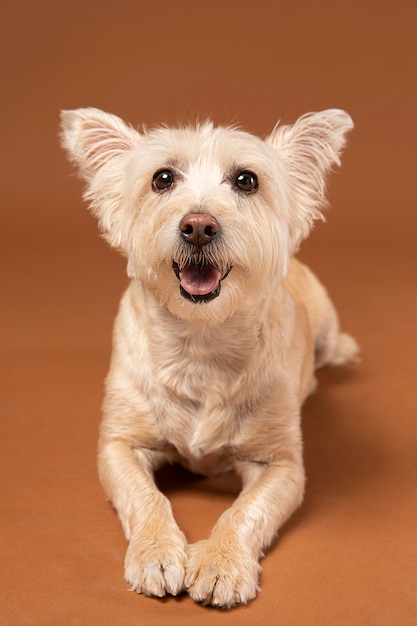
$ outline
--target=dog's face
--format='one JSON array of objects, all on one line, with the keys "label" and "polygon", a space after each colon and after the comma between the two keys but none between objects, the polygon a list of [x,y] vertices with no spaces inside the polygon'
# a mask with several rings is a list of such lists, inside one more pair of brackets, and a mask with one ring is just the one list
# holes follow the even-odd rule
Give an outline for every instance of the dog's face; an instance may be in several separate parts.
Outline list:
[{"label": "dog's face", "polygon": [[332,110],[305,116],[292,126],[277,127],[266,141],[232,128],[213,128],[211,122],[191,128],[175,129],[163,128],[144,133],[133,130],[116,117],[94,109],[82,109],[63,113],[63,142],[88,184],[86,195],[108,241],[127,255],[129,275],[141,280],[173,314],[187,320],[222,321],[240,309],[259,303],[286,273],[291,256],[308,232],[313,220],[321,217],[320,209],[325,200],[324,190],[327,173],[338,160],[345,134],[353,126],[349,116],[342,111]]}]

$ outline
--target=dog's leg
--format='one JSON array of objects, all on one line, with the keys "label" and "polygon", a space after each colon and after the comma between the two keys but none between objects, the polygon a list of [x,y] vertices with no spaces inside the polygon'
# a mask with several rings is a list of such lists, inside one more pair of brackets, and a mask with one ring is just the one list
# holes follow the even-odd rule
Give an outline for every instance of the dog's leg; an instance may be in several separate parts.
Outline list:
[{"label": "dog's leg", "polygon": [[255,597],[259,590],[258,581],[261,569],[258,562],[263,550],[271,544],[279,528],[301,502],[304,488],[304,472],[301,453],[297,457],[293,454],[271,463],[247,462],[240,462],[235,465],[243,480],[243,490],[233,505],[219,519],[213,530],[210,538],[189,546],[185,583],[192,598],[205,604],[228,608],[240,603],[246,603]]},{"label": "dog's leg", "polygon": [[158,489],[155,483],[153,473],[157,459],[157,454],[149,450],[137,448],[133,449],[126,443],[119,440],[102,440],[99,449],[99,467],[100,479],[106,493],[116,509],[129,544],[125,560],[125,578],[136,592],[160,597],[169,594],[176,595],[184,588],[184,575],[186,539],[175,522],[169,501]]}]

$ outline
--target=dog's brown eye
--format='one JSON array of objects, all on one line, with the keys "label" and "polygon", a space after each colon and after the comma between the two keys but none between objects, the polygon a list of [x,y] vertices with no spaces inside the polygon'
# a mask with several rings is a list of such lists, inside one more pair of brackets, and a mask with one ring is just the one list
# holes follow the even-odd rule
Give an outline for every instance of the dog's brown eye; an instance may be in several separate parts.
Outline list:
[{"label": "dog's brown eye", "polygon": [[235,185],[238,189],[247,193],[251,193],[255,192],[258,188],[258,181],[257,176],[253,172],[244,170],[239,172],[238,173],[235,179]]},{"label": "dog's brown eye", "polygon": [[155,173],[153,177],[152,183],[152,187],[155,191],[159,192],[160,191],[164,191],[170,188],[174,184],[175,180],[174,174],[171,170],[165,169],[167,170],[160,170]]}]

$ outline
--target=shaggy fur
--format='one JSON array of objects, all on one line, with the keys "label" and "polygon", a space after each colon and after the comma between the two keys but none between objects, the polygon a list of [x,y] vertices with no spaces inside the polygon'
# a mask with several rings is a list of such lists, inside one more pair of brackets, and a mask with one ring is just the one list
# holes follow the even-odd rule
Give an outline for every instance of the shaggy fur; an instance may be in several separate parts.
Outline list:
[{"label": "shaggy fur", "polygon": [[[99,446],[99,473],[103,488],[116,509],[129,544],[125,562],[125,577],[135,591],[157,597],[185,590],[197,601],[226,608],[252,600],[259,589],[259,559],[303,497],[304,481],[299,407],[315,385],[314,368],[327,364],[337,365],[356,359],[358,346],[350,336],[340,333],[337,316],[327,293],[312,273],[292,256],[325,205],[325,178],[338,159],[353,121],[343,110],[331,110],[305,115],[292,126],[277,126],[265,141],[234,128],[215,127],[210,123],[178,129],[163,128],[140,133],[112,115],[91,108],[62,112],[62,142],[87,184],[85,195],[106,239],[126,256],[131,283],[122,299],[114,330],[113,353],[107,383]],[[174,519],[169,501],[156,487],[153,471],[164,463],[179,462],[192,471],[210,475],[233,468],[241,476],[243,488],[232,507],[221,516],[208,539],[189,546]]]}]

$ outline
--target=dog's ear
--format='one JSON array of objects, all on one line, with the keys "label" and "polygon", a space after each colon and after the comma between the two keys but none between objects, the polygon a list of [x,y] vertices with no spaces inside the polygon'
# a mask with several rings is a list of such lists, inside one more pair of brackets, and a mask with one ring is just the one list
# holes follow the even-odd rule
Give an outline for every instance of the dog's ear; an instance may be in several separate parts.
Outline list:
[{"label": "dog's ear", "polygon": [[105,165],[118,156],[135,146],[140,139],[139,133],[127,125],[118,117],[94,108],[84,108],[61,112],[61,141],[63,146],[67,151],[72,161],[77,165],[82,176],[88,181]]},{"label": "dog's ear", "polygon": [[89,203],[91,209],[98,219],[101,231],[110,244],[125,253],[126,233],[128,226],[125,208],[125,188],[123,170],[125,158],[141,140],[141,135],[117,117],[94,108],[87,108],[61,112],[61,140],[71,159],[78,167],[81,175],[88,182],[84,197]]},{"label": "dog's ear", "polygon": [[330,109],[321,112],[305,114],[292,125],[277,126],[266,141],[278,151],[282,159],[286,162],[292,184],[296,205],[293,209],[299,218],[299,226],[295,228],[296,245],[307,235],[314,220],[323,217],[320,209],[326,205],[326,184],[327,176],[335,165],[340,165],[339,155],[345,145],[347,132],[353,128],[353,121],[345,111],[337,109]]}]

